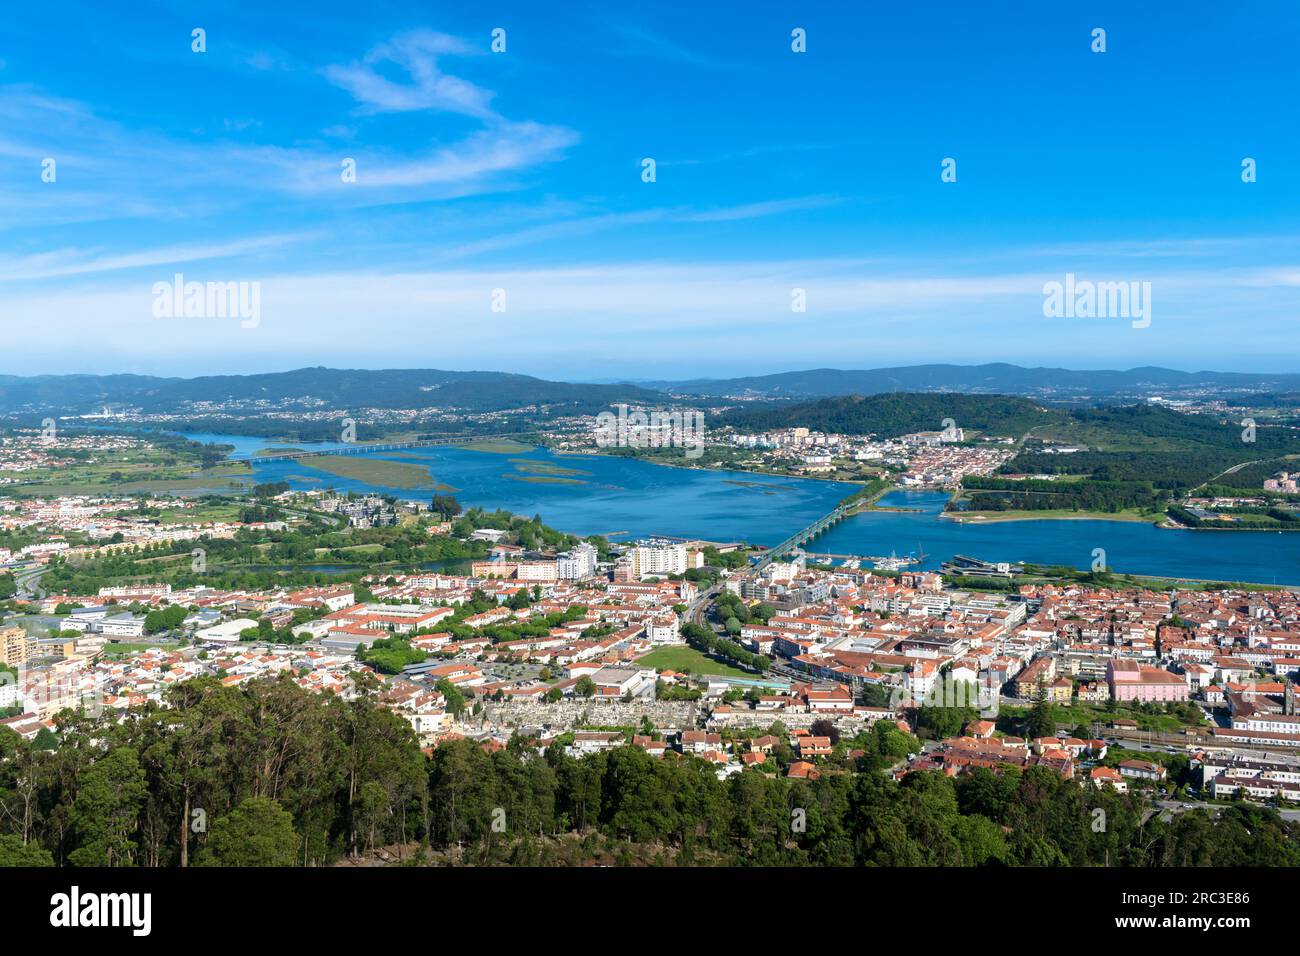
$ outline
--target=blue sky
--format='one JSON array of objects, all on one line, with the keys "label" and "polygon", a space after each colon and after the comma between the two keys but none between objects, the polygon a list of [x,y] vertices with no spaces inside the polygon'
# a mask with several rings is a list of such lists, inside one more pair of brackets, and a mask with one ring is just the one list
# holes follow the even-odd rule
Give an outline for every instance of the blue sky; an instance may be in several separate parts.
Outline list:
[{"label": "blue sky", "polygon": [[[8,8],[0,47],[0,372],[248,372],[305,366],[495,368],[570,379],[718,376],[820,366],[869,367],[937,361],[1295,371],[1300,295],[1300,86],[1295,53],[1300,10],[1289,3],[1100,3],[800,4],[733,0],[685,5],[390,2],[289,4],[136,2],[125,15],[106,3],[52,3]],[[1094,281],[1151,282],[1151,321],[1043,317],[1043,285],[1069,273]],[[179,272],[190,282],[260,282],[260,320],[253,328],[223,317],[155,318],[153,286]],[[1241,182],[1242,158],[1257,160],[1258,182]],[[956,159],[957,182],[940,182],[941,160]],[[807,30],[807,53],[791,51],[793,28]],[[206,53],[191,52],[193,28],[206,30]],[[1106,29],[1106,53],[1090,50],[1095,27]],[[505,29],[506,52],[490,52],[493,29]],[[791,311],[793,288],[805,289],[807,312]],[[341,162],[356,160],[356,182],[342,183]],[[643,158],[656,160],[656,182],[642,182]],[[44,159],[56,160],[56,181],[42,182]],[[491,311],[494,289],[505,290],[505,312]]]}]

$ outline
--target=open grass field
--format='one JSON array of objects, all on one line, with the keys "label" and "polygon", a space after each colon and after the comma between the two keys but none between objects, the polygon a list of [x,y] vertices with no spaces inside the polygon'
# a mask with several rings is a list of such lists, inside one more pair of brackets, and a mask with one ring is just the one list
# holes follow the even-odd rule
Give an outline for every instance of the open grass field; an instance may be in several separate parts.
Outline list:
[{"label": "open grass field", "polygon": [[1083,445],[1093,450],[1107,452],[1164,452],[1189,450],[1197,447],[1195,443],[1181,438],[1158,435],[1147,435],[1120,428],[1093,425],[1074,421],[1070,421],[1040,426],[1030,430],[1025,437],[1052,443]]},{"label": "open grass field", "polygon": [[361,544],[357,545],[351,545],[329,548],[323,547],[315,548],[314,551],[317,557],[322,558],[327,556],[334,552],[338,552],[358,554],[377,553],[382,551],[384,546],[381,544]]},{"label": "open grass field", "polygon": [[639,666],[655,668],[657,670],[671,670],[701,675],[716,675],[745,678],[753,678],[757,675],[709,658],[699,651],[688,646],[671,646],[657,649],[635,661]]},{"label": "open grass field", "polygon": [[222,503],[212,504],[204,503],[192,508],[180,508],[161,510],[157,519],[164,524],[217,521],[237,522],[243,507],[238,503]]},{"label": "open grass field", "polygon": [[103,491],[107,487],[138,486],[143,482],[160,483],[190,478],[200,470],[198,456],[170,448],[147,446],[122,448],[116,447],[100,449],[89,457],[73,456],[71,460],[56,467],[43,468],[23,473],[14,485],[6,486],[6,491],[22,494],[45,494],[65,488],[90,489],[91,493]]},{"label": "open grass field", "polygon": [[167,643],[162,644],[121,642],[119,643],[105,643],[103,651],[106,656],[117,657],[157,647],[165,651],[174,649],[176,645]]}]

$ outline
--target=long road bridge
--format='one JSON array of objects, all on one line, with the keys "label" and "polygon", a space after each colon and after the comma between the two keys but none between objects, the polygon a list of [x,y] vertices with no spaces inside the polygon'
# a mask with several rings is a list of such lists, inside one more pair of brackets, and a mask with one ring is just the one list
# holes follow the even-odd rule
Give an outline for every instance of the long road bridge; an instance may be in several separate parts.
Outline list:
[{"label": "long road bridge", "polygon": [[754,567],[756,571],[761,571],[774,560],[792,551],[800,545],[812,540],[844,518],[850,509],[842,504],[837,507],[808,526],[792,535],[779,544],[763,553]]},{"label": "long road bridge", "polygon": [[473,441],[488,441],[505,438],[518,438],[536,433],[521,433],[460,435],[397,442],[375,443],[349,443],[345,447],[319,450],[301,450],[244,458],[228,458],[232,462],[242,462],[254,465],[322,456],[360,455],[413,448],[464,444]]}]

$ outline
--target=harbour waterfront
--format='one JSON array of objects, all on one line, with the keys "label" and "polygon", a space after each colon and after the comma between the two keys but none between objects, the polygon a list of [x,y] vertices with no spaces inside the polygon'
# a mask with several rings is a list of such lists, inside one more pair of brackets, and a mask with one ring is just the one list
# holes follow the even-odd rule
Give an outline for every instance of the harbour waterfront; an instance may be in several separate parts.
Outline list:
[{"label": "harbour waterfront", "polygon": [[[548,524],[571,533],[615,535],[615,541],[658,534],[774,545],[833,509],[856,485],[730,471],[670,467],[623,457],[555,454],[546,449],[504,454],[445,446],[375,454],[375,458],[424,465],[436,481],[451,488],[463,505],[540,515]],[[1104,549],[1106,564],[1119,573],[1300,586],[1300,533],[1171,530],[1140,522],[1056,519],[961,523],[940,518],[948,494],[934,491],[891,491],[878,505],[909,510],[867,511],[845,519],[807,546],[814,553],[871,555],[908,554],[920,547],[926,556],[918,567],[932,571],[956,553],[991,560],[1089,568],[1096,548]],[[313,469],[309,460],[262,463],[253,468],[257,482],[285,481],[297,491],[318,488],[390,494],[400,499],[426,500],[432,492],[379,486]],[[236,458],[279,444],[259,437],[189,434],[192,439],[234,445]],[[314,450],[353,445],[297,444]]]}]

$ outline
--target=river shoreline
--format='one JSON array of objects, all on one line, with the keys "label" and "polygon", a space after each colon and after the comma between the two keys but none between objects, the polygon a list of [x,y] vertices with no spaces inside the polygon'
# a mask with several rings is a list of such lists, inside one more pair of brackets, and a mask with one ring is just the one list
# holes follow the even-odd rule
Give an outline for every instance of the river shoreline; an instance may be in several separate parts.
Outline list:
[{"label": "river shoreline", "polygon": [[1044,514],[1038,515],[1032,512],[1011,512],[994,516],[985,514],[967,515],[957,512],[944,511],[938,516],[942,519],[964,524],[987,524],[1010,523],[1020,521],[1111,521],[1127,523],[1144,523],[1159,527],[1167,527],[1161,520],[1141,516],[1123,516],[1107,513],[1082,513],[1075,515]]},{"label": "river shoreline", "polygon": [[1070,515],[1048,514],[1037,514],[1033,512],[1021,511],[1002,513],[968,515],[958,512],[943,511],[939,518],[961,524],[986,525],[1030,521],[1109,521],[1133,524],[1149,524],[1158,529],[1199,532],[1225,532],[1284,533],[1300,529],[1245,527],[1230,528],[1189,526],[1177,523],[1167,517],[1161,518],[1133,515],[1127,516],[1101,512],[1094,513],[1088,512]]},{"label": "river shoreline", "polygon": [[[1267,538],[1248,535],[1178,535],[1181,529],[1162,527],[1153,520],[1102,514],[1040,515],[1022,512],[992,520],[954,520],[956,516],[943,510],[952,497],[950,490],[903,489],[882,496],[882,507],[860,511],[826,531],[809,550],[856,555],[929,552],[928,557],[915,570],[937,570],[943,561],[958,553],[993,562],[1021,563],[1043,567],[1062,566],[1086,572],[1100,550],[1117,574],[1133,575],[1142,586],[1159,587],[1159,581],[1203,582],[1208,585],[1247,582],[1264,588],[1300,586],[1300,538],[1270,534]],[[902,505],[907,511],[885,510]]]},{"label": "river shoreline", "polygon": [[[1178,535],[1179,528],[1159,527],[1156,516],[1018,512],[977,518],[944,511],[954,494],[952,490],[882,487],[836,478],[797,476],[747,468],[700,466],[688,460],[658,461],[637,456],[591,452],[558,452],[540,444],[526,459],[588,469],[585,485],[522,482],[502,476],[507,456],[440,445],[401,456],[408,463],[419,461],[441,480],[463,490],[457,494],[463,505],[541,515],[550,526],[582,536],[622,529],[632,539],[659,535],[773,546],[842,504],[851,511],[813,545],[819,551],[859,555],[929,553],[916,570],[934,570],[957,553],[986,560],[1088,569],[1096,549],[1105,550],[1109,566],[1156,581],[1253,582],[1265,587],[1300,586],[1300,536]],[[298,489],[306,487],[290,477],[303,471],[289,462],[258,466],[245,481],[271,482],[285,479]],[[423,498],[421,494],[337,479],[337,490]],[[266,439],[222,437],[248,451],[266,447]]]},{"label": "river shoreline", "polygon": [[750,474],[804,481],[817,481],[835,484],[863,486],[867,482],[857,479],[847,479],[831,478],[813,475],[802,475],[758,469],[718,465],[718,467],[684,464],[662,461],[654,458],[631,455],[612,455],[600,452],[560,451],[545,445],[539,445],[558,457],[593,457],[618,460],[630,460],[672,468],[709,473],[727,472],[741,474]]}]

